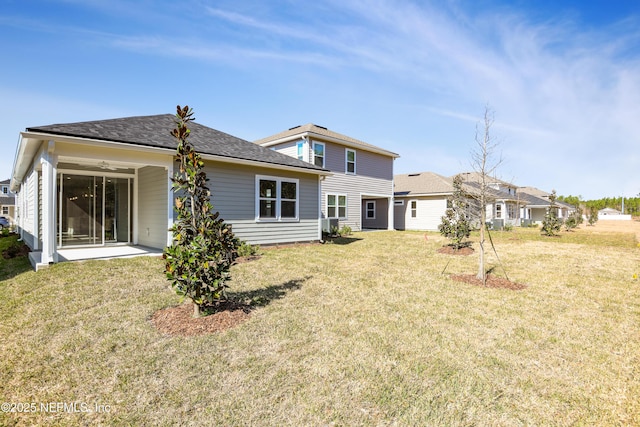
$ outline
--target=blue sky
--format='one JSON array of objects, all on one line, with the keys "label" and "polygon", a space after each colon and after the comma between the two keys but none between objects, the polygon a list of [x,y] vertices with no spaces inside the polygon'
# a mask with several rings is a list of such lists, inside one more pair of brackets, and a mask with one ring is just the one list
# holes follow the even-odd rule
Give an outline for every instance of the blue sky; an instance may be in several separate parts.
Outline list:
[{"label": "blue sky", "polygon": [[314,123],[401,154],[395,165],[395,173],[431,171],[448,176],[470,168],[470,152],[475,149],[475,131],[488,104],[496,117],[491,133],[499,144],[496,157],[503,157],[497,175],[504,180],[590,199],[619,195],[634,196],[640,193],[640,5],[636,0],[592,1],[513,0],[385,1],[330,0],[304,1],[157,1],[85,0],[45,1],[3,0],[0,16],[0,148],[0,179],[9,177],[20,131],[31,126],[173,112],[176,104],[193,106],[197,122],[248,140],[259,139],[300,124]]}]

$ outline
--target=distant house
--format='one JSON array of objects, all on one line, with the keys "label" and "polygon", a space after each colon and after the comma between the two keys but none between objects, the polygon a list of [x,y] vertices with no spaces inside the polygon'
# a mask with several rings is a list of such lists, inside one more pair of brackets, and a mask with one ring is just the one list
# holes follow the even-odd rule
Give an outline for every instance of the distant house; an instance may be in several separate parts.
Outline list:
[{"label": "distant house", "polygon": [[[37,267],[61,260],[60,251],[71,248],[95,248],[98,255],[101,248],[117,245],[136,245],[160,249],[171,244],[172,236],[168,230],[174,220],[174,198],[170,180],[174,175],[176,140],[169,134],[175,125],[173,115],[167,114],[76,123],[31,127],[21,134],[10,185],[17,195],[18,214],[16,220],[21,237],[32,250],[32,263]],[[239,238],[253,244],[271,244],[321,240],[320,208],[320,181],[331,174],[323,167],[276,152],[192,121],[190,140],[203,157],[214,206]]]},{"label": "distant house", "polygon": [[[516,185],[496,178],[487,176],[484,181],[487,186],[487,191],[486,220],[496,228],[500,229],[507,225],[513,226],[520,225],[519,208],[521,204]],[[481,186],[481,174],[474,172],[465,172],[460,174],[464,182],[466,191],[478,196]]]},{"label": "distant house", "polygon": [[8,219],[10,223],[14,224],[15,220],[15,195],[10,189],[10,179],[0,181],[0,215]]},{"label": "distant house", "polygon": [[267,147],[302,161],[330,171],[332,175],[325,177],[321,184],[321,208],[323,218],[333,221],[341,226],[348,225],[354,230],[369,229],[393,229],[394,225],[393,192],[393,169],[394,161],[399,155],[392,152],[314,124],[294,127],[274,135],[255,141],[258,146]]},{"label": "distant house", "polygon": [[[548,196],[552,194],[533,187],[519,187],[518,190],[519,199],[521,203],[521,213],[520,218],[525,224],[530,223],[534,223],[541,224],[544,219],[551,204]],[[558,218],[565,219],[575,210],[575,207],[567,203],[556,200],[555,204],[556,206]]]},{"label": "distant house", "polygon": [[601,217],[601,216],[622,215],[622,212],[618,210],[611,208],[605,208],[598,211],[598,216]]},{"label": "distant house", "polygon": [[[394,178],[395,214],[395,225],[397,229],[418,230],[437,230],[453,195],[453,177],[447,177],[431,172],[416,173],[397,175]],[[515,226],[542,221],[550,205],[549,193],[530,187],[522,187],[491,177],[487,177],[487,189],[486,220],[495,228],[501,228],[507,225]],[[460,174],[463,179],[463,190],[474,196],[478,195],[480,188],[480,175],[474,172],[467,172]],[[566,218],[573,208],[566,203],[556,202],[559,218]],[[470,197],[470,204],[475,203],[478,197]]]},{"label": "distant house", "polygon": [[395,214],[394,212],[395,228],[399,230],[437,230],[442,218],[448,206],[453,193],[453,186],[452,179],[432,172],[421,172],[417,173],[395,175],[394,180]]}]

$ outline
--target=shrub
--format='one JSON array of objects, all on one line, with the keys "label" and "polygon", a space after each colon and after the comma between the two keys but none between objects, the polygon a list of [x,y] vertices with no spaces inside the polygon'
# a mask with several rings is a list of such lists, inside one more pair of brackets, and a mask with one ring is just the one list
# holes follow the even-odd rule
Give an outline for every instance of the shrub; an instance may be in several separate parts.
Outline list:
[{"label": "shrub", "polygon": [[260,246],[258,245],[251,245],[244,241],[241,241],[238,247],[237,252],[238,256],[242,257],[246,257],[258,255],[260,254]]},{"label": "shrub", "polygon": [[346,225],[345,225],[338,231],[339,236],[348,236],[352,234],[352,230],[350,226]]},{"label": "shrub", "polygon": [[548,208],[543,221],[541,230],[541,234],[548,236],[553,236],[559,233],[562,225],[562,220],[558,217],[557,213],[558,209],[555,203],[556,197],[556,193],[554,189],[549,197],[550,204]]},{"label": "shrub", "polygon": [[453,198],[451,201],[451,207],[445,211],[445,215],[441,217],[441,223],[438,227],[439,232],[445,237],[451,240],[451,245],[457,250],[466,245],[463,240],[470,236],[471,226],[467,218],[467,197],[462,188],[462,178],[457,174],[453,179]]}]

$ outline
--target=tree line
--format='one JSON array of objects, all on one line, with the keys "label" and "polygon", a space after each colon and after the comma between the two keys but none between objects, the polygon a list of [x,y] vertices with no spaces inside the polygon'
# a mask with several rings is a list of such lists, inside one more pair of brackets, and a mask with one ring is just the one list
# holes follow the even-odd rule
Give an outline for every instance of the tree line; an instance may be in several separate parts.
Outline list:
[{"label": "tree line", "polygon": [[[592,209],[599,210],[606,208],[610,208],[618,210],[625,214],[630,214],[634,216],[640,216],[640,194],[635,197],[608,197],[595,200],[583,200],[581,196],[558,196],[558,200],[572,205],[578,207],[591,211]],[[623,210],[623,199],[624,201],[624,213]]]}]

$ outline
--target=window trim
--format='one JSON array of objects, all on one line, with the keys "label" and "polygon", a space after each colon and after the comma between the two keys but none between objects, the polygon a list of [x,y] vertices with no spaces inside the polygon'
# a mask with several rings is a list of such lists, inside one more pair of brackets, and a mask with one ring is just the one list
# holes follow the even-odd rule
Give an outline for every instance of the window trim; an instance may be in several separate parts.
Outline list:
[{"label": "window trim", "polygon": [[[312,164],[313,164],[320,167],[325,168],[326,160],[326,147],[325,143],[314,141],[313,140],[312,148],[313,156],[313,160]],[[322,147],[322,154],[323,152],[322,159],[322,165],[316,165],[315,160],[316,162],[316,153],[315,149],[317,145]]]},{"label": "window trim", "polygon": [[[365,203],[365,219],[368,220],[375,220],[376,218],[376,201],[374,200],[367,200]],[[371,211],[373,212],[373,216],[369,217],[371,216],[368,215],[370,211],[369,206],[370,202],[372,204],[372,208]]]},{"label": "window trim", "polygon": [[498,203],[497,203],[495,207],[495,218],[498,219],[502,219],[502,204]]},{"label": "window trim", "polygon": [[[344,220],[348,219],[348,199],[347,194],[337,193],[328,193],[325,195],[325,199],[326,217],[328,218],[335,219]],[[329,216],[329,197],[334,195],[336,202],[335,206],[336,212],[336,216]],[[340,197],[344,197],[345,204],[344,205],[345,216],[340,216],[340,202],[339,204]]]},{"label": "window trim", "polygon": [[[351,175],[356,175],[357,173],[357,166],[356,168],[357,157],[356,150],[347,148],[345,148],[345,173]],[[353,153],[353,161],[351,162],[348,160],[349,152]],[[353,172],[349,172],[349,164],[353,162]]]},{"label": "window trim", "polygon": [[[415,198],[414,200],[410,200],[409,203],[410,218],[417,218],[417,214],[418,208],[417,201]],[[415,202],[415,206],[414,208],[414,204]]]},{"label": "window trim", "polygon": [[[270,176],[266,175],[255,175],[255,221],[259,223],[290,222],[299,222],[300,196],[300,186],[299,179],[294,178]],[[260,184],[261,180],[276,182],[276,198],[268,198],[274,200],[275,200],[275,218],[260,218],[260,203],[261,199],[266,199],[260,197]],[[295,217],[282,217],[282,201],[291,201],[294,199],[282,199],[282,182],[290,183],[294,183],[296,186],[295,211]]]}]

